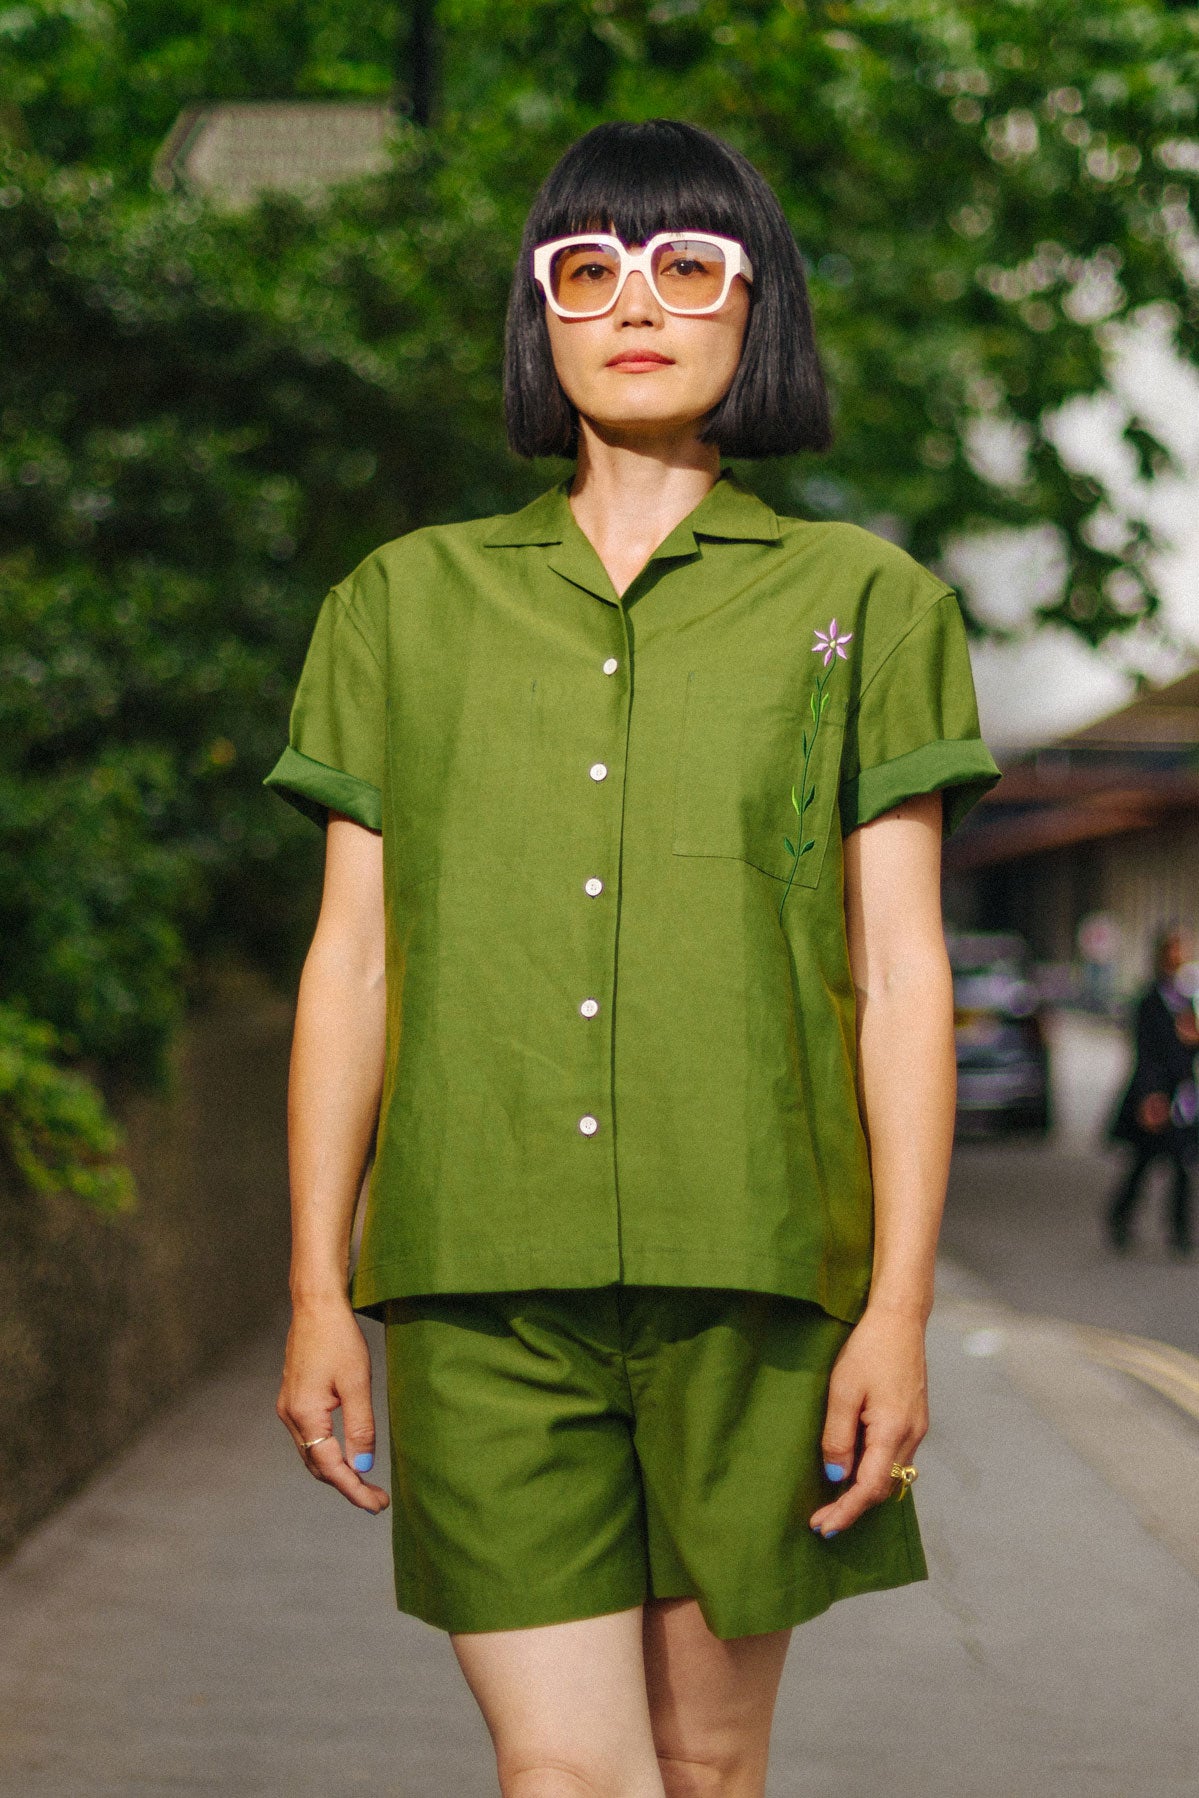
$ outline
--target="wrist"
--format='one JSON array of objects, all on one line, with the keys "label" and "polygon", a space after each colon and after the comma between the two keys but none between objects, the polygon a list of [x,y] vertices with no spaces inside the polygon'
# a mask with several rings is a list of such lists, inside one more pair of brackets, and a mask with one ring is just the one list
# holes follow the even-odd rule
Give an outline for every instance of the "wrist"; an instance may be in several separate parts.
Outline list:
[{"label": "wrist", "polygon": [[293,1278],[290,1284],[291,1305],[294,1314],[316,1313],[351,1309],[347,1281],[337,1282],[328,1278],[317,1280],[307,1278],[302,1280]]},{"label": "wrist", "polygon": [[931,1296],[926,1299],[923,1295],[915,1296],[908,1294],[893,1295],[872,1290],[868,1296],[865,1311],[873,1316],[886,1317],[892,1321],[909,1323],[923,1330],[927,1325],[932,1309]]}]

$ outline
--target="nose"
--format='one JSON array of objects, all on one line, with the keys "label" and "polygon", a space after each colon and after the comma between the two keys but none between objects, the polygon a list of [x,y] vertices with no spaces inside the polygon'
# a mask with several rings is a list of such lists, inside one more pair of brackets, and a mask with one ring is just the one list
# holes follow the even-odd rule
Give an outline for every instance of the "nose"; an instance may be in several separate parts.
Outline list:
[{"label": "nose", "polygon": [[617,303],[617,315],[622,322],[657,321],[661,319],[661,309],[645,276],[640,270],[634,270],[629,274]]}]

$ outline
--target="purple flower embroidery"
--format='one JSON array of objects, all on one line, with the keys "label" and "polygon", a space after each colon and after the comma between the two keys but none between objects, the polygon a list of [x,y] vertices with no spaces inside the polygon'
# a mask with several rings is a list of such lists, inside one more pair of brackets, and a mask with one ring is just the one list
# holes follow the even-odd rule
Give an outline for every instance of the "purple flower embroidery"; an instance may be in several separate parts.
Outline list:
[{"label": "purple flower embroidery", "polygon": [[[826,688],[831,675],[821,672],[816,677],[810,700],[812,722],[811,731],[804,730],[802,737],[802,770],[798,794],[793,784],[790,793],[790,803],[796,814],[796,837],[794,842],[785,834],[784,847],[793,861],[780,900],[778,915],[781,924],[783,910],[801,858],[815,847],[815,837],[805,838],[806,814],[815,797],[815,786],[809,784],[809,769],[818,731],[829,697]],[[811,652],[823,655],[823,667],[826,671],[835,657],[847,660],[845,645],[852,640],[853,632],[839,633],[837,621],[834,617],[825,631],[814,629],[816,640]]]},{"label": "purple flower embroidery", "polygon": [[852,639],[853,633],[838,634],[837,620],[833,617],[826,631],[814,630],[816,642],[812,647],[812,653],[823,654],[823,665],[827,667],[834,654],[843,659],[847,659],[845,645]]}]

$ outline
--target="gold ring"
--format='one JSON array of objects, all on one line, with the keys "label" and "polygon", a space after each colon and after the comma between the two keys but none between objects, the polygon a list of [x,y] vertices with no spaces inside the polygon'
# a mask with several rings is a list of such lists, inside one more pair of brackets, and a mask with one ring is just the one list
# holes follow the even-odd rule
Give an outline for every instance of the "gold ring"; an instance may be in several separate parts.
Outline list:
[{"label": "gold ring", "polygon": [[917,1470],[914,1465],[902,1465],[893,1462],[890,1472],[892,1478],[902,1482],[899,1492],[896,1496],[897,1502],[901,1502],[907,1492],[908,1488],[918,1477]]},{"label": "gold ring", "polygon": [[333,1439],[331,1435],[324,1435],[310,1441],[305,1441],[302,1445],[305,1450],[309,1450],[317,1446],[326,1441]]}]

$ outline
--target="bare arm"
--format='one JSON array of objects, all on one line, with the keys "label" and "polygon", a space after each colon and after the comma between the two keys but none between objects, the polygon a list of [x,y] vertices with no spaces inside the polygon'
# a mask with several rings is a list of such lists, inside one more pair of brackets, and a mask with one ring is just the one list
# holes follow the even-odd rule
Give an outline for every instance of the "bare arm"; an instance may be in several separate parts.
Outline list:
[{"label": "bare arm", "polygon": [[843,1528],[894,1491],[890,1465],[910,1461],[928,1426],[924,1333],[933,1302],[935,1257],[952,1151],[956,1086],[952,982],[944,938],[940,896],[941,793],[907,800],[851,834],[845,842],[845,905],[849,950],[858,1004],[859,1101],[869,1144],[874,1194],[875,1231],[872,1279],[866,1308],[833,1367],[823,1445],[825,1460],[844,1469],[847,1482],[835,1501],[813,1512],[811,1523],[825,1530]]},{"label": "bare arm", "polygon": [[[369,1351],[347,1297],[348,1257],[355,1207],[377,1117],[383,1075],[386,1001],[381,836],[332,811],[328,825],[324,885],[319,919],[300,979],[290,1067],[288,1133],[292,1220],[291,1290],[293,1313],[277,1410],[314,1475],[336,1487],[357,1506],[377,1513],[389,1503],[385,1491],[360,1477],[373,1463],[374,1435]],[[345,1454],[332,1433],[337,1408],[343,1409]],[[328,1438],[311,1450],[302,1445],[321,1437]]]}]

